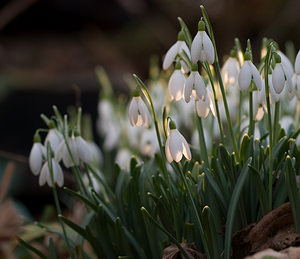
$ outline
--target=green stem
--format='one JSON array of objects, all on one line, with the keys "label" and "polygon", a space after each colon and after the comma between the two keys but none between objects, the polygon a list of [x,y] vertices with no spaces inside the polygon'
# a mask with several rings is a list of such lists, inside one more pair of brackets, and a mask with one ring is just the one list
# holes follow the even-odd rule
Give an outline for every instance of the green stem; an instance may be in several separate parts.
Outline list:
[{"label": "green stem", "polygon": [[300,102],[298,99],[296,107],[295,120],[295,129],[298,129],[299,128],[299,124],[300,110]]},{"label": "green stem", "polygon": [[158,140],[161,156],[163,160],[163,171],[164,175],[168,182],[169,184],[169,178],[166,167],[166,157],[164,152],[160,134],[158,124],[158,122],[153,104],[151,96],[147,88],[140,78],[136,75],[134,74],[133,76],[136,80],[137,81],[139,86],[141,87],[142,91],[150,102],[151,111],[153,116],[154,123],[156,134]]},{"label": "green stem", "polygon": [[225,110],[227,122],[228,125],[231,138],[234,151],[238,161],[240,160],[239,156],[239,152],[236,141],[234,135],[230,116],[226,97],[225,90],[222,79],[221,74],[220,68],[217,51],[216,44],[211,24],[209,18],[205,9],[203,5],[200,6],[204,19],[207,28],[214,47],[215,55],[215,57],[214,66],[219,83],[222,95]]},{"label": "green stem", "polygon": [[197,113],[196,116],[198,120],[198,125],[197,123],[198,129],[199,138],[200,150],[200,154],[201,158],[205,163],[208,168],[209,168],[209,160],[208,156],[207,151],[205,140],[203,128],[202,122],[202,118],[198,116],[197,117]]},{"label": "green stem", "polygon": [[253,110],[253,99],[252,86],[252,82],[250,86],[249,99],[249,124],[248,135],[251,136],[254,134],[254,127]]},{"label": "green stem", "polygon": [[208,62],[205,62],[204,65],[205,69],[207,73],[212,87],[214,98],[215,105],[216,109],[216,113],[219,127],[220,132],[221,140],[223,144],[225,143],[225,139],[224,136],[222,123],[221,119],[220,114],[218,103],[216,92],[214,85],[214,83],[212,73],[209,66]]},{"label": "green stem", "polygon": [[270,212],[272,209],[272,183],[273,159],[272,155],[273,151],[273,137],[272,126],[271,111],[269,93],[269,89],[268,76],[270,68],[270,64],[272,56],[272,51],[273,45],[271,42],[268,46],[265,62],[264,70],[265,84],[266,98],[268,114],[268,118],[269,138],[269,160],[268,189],[268,207]]},{"label": "green stem", "polygon": [[[48,141],[47,146],[47,160],[49,168],[51,178],[53,194],[56,208],[58,215],[62,215],[62,213],[58,198],[56,187],[54,180],[53,174],[52,157],[52,152],[50,143]],[[68,253],[71,259],[72,258],[73,258],[70,245],[68,239],[64,224],[60,218],[59,221],[62,229],[64,238],[67,248]]]},{"label": "green stem", "polygon": [[238,125],[237,132],[240,133],[241,127],[242,111],[242,91],[239,91],[239,100],[238,115]]},{"label": "green stem", "polygon": [[206,236],[204,233],[203,227],[197,210],[194,200],[191,193],[190,187],[187,183],[186,179],[182,170],[179,164],[178,163],[174,163],[176,164],[176,167],[179,172],[185,187],[187,191],[188,197],[192,206],[193,211],[195,216],[197,225],[200,231],[200,234],[206,255],[208,259],[210,259],[211,258],[207,242]]},{"label": "green stem", "polygon": [[274,122],[273,129],[274,127],[273,133],[274,131],[273,135],[274,133],[273,139],[273,143],[276,143],[278,137],[279,121],[280,105],[280,101],[277,101],[275,104],[275,111],[274,118]]}]

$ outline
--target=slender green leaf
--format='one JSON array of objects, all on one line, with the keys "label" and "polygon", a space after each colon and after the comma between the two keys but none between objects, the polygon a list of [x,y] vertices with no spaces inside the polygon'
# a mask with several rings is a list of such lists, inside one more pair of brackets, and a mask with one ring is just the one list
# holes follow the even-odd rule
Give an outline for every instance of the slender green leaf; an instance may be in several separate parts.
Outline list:
[{"label": "slender green leaf", "polygon": [[45,255],[40,251],[34,247],[32,246],[28,243],[19,237],[18,236],[18,240],[20,244],[20,245],[29,250],[40,257],[40,258],[45,259],[47,259],[46,255]]},{"label": "slender green leaf", "polygon": [[227,216],[225,232],[225,237],[224,258],[226,259],[230,259],[231,242],[232,236],[233,226],[235,221],[236,211],[237,211],[241,193],[242,193],[243,187],[246,180],[248,176],[249,166],[248,166],[251,162],[252,158],[249,158],[245,164],[242,170],[234,188],[230,202],[228,211]]}]

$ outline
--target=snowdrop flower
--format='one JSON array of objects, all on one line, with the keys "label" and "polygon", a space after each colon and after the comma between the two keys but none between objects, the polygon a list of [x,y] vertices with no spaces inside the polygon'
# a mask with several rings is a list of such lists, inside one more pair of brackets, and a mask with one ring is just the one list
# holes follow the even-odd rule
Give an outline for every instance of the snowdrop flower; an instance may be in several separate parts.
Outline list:
[{"label": "snowdrop flower", "polygon": [[209,98],[207,98],[203,101],[201,100],[197,100],[196,103],[196,110],[199,117],[207,118],[206,117],[208,116],[210,109],[210,102]]},{"label": "snowdrop flower", "polygon": [[[178,34],[178,39],[176,43],[172,45],[170,49],[167,52],[164,59],[163,64],[163,68],[164,70],[168,69],[173,62],[175,60],[180,61],[181,64],[184,72],[187,73],[189,70],[186,64],[187,60],[186,59],[186,54],[188,58],[190,61],[190,51],[185,41],[184,33],[181,30]],[[180,60],[180,56],[179,58],[177,58],[179,54],[183,59],[184,60]]]},{"label": "snowdrop flower", "polygon": [[296,57],[295,61],[295,65],[294,68],[295,66],[295,71],[298,76],[300,73],[300,50],[299,50]]},{"label": "snowdrop flower", "polygon": [[133,94],[132,100],[131,101],[129,105],[128,114],[130,121],[130,122],[133,127],[137,125],[137,126],[141,126],[144,124],[147,128],[149,125],[150,119],[150,115],[148,109],[146,105],[140,96],[139,93],[138,89],[136,89]]},{"label": "snowdrop flower", "polygon": [[53,151],[55,151],[63,139],[63,137],[61,133],[53,126],[55,125],[51,126],[46,137],[44,142],[44,146],[47,146],[48,141],[49,142]]},{"label": "snowdrop flower", "polygon": [[92,157],[92,162],[94,162],[96,164],[101,165],[103,162],[103,155],[100,148],[99,147],[95,142],[91,141],[87,141],[86,143],[87,143],[90,150],[90,153]]},{"label": "snowdrop flower", "polygon": [[195,100],[200,100],[204,101],[207,97],[207,94],[205,84],[203,80],[198,71],[198,66],[197,64],[193,64],[192,67],[192,71],[187,79],[185,83],[184,90],[184,98],[187,103],[189,102],[192,94]]},{"label": "snowdrop flower", "polygon": [[275,59],[276,64],[274,70],[273,69],[272,80],[273,86],[276,93],[279,94],[281,93],[286,83],[288,89],[291,93],[293,89],[291,76],[287,69],[283,64],[281,61],[281,57],[276,53],[274,53]]},{"label": "snowdrop flower", "polygon": [[104,137],[104,141],[103,146],[106,150],[111,150],[117,147],[119,143],[119,141],[121,134],[121,130],[120,126],[116,117],[116,114],[112,103],[108,100],[105,99],[98,102],[98,112],[99,116],[97,122],[97,130],[99,131],[100,135]]},{"label": "snowdrop flower", "polygon": [[42,166],[44,156],[45,158],[46,156],[46,151],[45,147],[41,144],[41,140],[39,135],[37,132],[34,136],[34,143],[29,156],[29,162],[30,170],[32,171],[34,175],[38,175],[40,173]]},{"label": "snowdrop flower", "polygon": [[286,55],[279,50],[277,50],[276,53],[277,54],[280,56],[282,64],[285,69],[286,73],[290,76],[288,77],[292,77],[293,73],[294,73],[294,69],[292,64]]},{"label": "snowdrop flower", "polygon": [[118,152],[116,156],[115,161],[120,167],[120,168],[126,170],[124,171],[129,171],[130,169],[130,162],[132,154],[129,150],[125,148],[121,148]]},{"label": "snowdrop flower", "polygon": [[159,148],[158,141],[156,135],[155,129],[153,128],[151,129],[147,129],[142,132],[140,143],[140,150],[144,156],[145,155],[152,157]]},{"label": "snowdrop flower", "polygon": [[236,54],[235,50],[232,50],[229,57],[224,64],[221,70],[221,74],[224,85],[231,87],[232,86],[237,86],[238,82],[238,79],[240,70],[240,66],[238,61],[236,57]]},{"label": "snowdrop flower", "polygon": [[[54,159],[51,159],[52,167],[54,185],[56,182],[58,186],[61,187],[63,186],[64,180],[63,172],[61,167],[58,162]],[[46,161],[43,166],[40,174],[39,181],[39,185],[41,186],[45,184],[47,181],[48,186],[52,187],[52,183],[51,174],[49,166],[48,161]]]},{"label": "snowdrop flower", "polygon": [[256,121],[260,121],[263,118],[264,114],[265,95],[265,89],[264,86],[262,90],[254,91],[253,96],[253,111],[254,117]]},{"label": "snowdrop flower", "polygon": [[205,30],[205,24],[201,19],[198,24],[198,31],[194,39],[193,40],[191,47],[191,53],[192,61],[195,63],[200,60],[202,62],[208,61],[209,64],[213,64],[214,62],[215,57],[214,48],[211,40],[208,36]]},{"label": "snowdrop flower", "polygon": [[250,86],[252,81],[253,81],[259,91],[260,90],[262,89],[262,82],[261,78],[257,69],[253,64],[250,59],[250,54],[249,52],[245,52],[245,59],[244,63],[241,68],[238,79],[238,81],[241,91],[245,91],[245,90],[249,89]]},{"label": "snowdrop flower", "polygon": [[294,74],[293,81],[294,79],[294,86],[295,94],[298,100],[300,100],[300,74],[298,75],[299,74]]},{"label": "snowdrop flower", "polygon": [[185,80],[185,77],[183,73],[182,75],[181,69],[180,71],[181,67],[180,63],[177,63],[175,67],[175,70],[171,76],[169,80],[168,87],[168,91],[169,97],[171,101],[173,100],[177,101],[181,99],[183,96],[183,92],[186,78]]},{"label": "snowdrop flower", "polygon": [[[75,137],[73,134],[72,136],[68,138],[68,144],[70,151],[70,153],[67,146],[66,141],[62,141],[60,145],[58,147],[55,153],[55,158],[58,162],[62,160],[64,164],[67,168],[77,165],[79,165],[81,161],[89,163],[92,162],[93,157],[92,156],[91,151],[87,143],[78,133],[79,132],[75,132]],[[71,156],[70,154],[71,151]]]},{"label": "snowdrop flower", "polygon": [[168,137],[166,141],[165,148],[166,157],[168,162],[171,163],[173,160],[178,163],[182,158],[183,154],[185,156],[187,160],[191,160],[191,154],[189,146],[186,140],[176,128],[176,126],[175,122],[171,120],[169,124],[170,132]]}]

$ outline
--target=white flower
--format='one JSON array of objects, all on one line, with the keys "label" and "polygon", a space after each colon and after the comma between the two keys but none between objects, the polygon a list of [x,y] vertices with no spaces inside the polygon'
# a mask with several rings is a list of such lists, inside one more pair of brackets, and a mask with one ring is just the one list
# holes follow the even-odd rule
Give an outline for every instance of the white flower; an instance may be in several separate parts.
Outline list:
[{"label": "white flower", "polygon": [[209,98],[207,98],[203,101],[201,100],[197,100],[196,103],[196,110],[199,117],[203,117],[204,118],[208,116],[210,109],[210,103]]},{"label": "white flower", "polygon": [[[279,101],[280,95],[276,93],[276,92],[273,85],[272,80],[273,82],[272,77],[274,75],[268,75],[268,79],[269,89],[271,99],[270,100],[272,104]],[[263,82],[264,88],[265,86],[265,79]]]},{"label": "white flower", "polygon": [[106,150],[111,150],[117,147],[119,143],[119,141],[121,134],[121,130],[120,126],[116,117],[116,113],[112,104],[109,100],[105,100],[98,101],[98,112],[99,116],[97,122],[97,130],[99,131],[100,135],[104,137],[104,141],[103,146]]},{"label": "white flower", "polygon": [[[168,69],[175,59],[176,60],[180,61],[181,64],[183,68],[184,72],[188,72],[189,70],[184,61],[185,59],[186,61],[186,57],[185,54],[186,54],[190,60],[190,51],[185,41],[183,32],[181,30],[178,35],[178,41],[174,44],[171,47],[167,52],[164,59],[163,64],[163,68],[164,70]],[[180,55],[184,60],[181,60],[177,58],[177,55]]]},{"label": "white flower", "polygon": [[97,164],[100,165],[103,163],[103,156],[101,150],[97,144],[95,142],[91,141],[87,141],[86,143],[87,143],[90,150],[91,155],[92,157],[92,161]]},{"label": "white flower", "polygon": [[128,149],[127,149],[124,148],[119,150],[116,156],[115,161],[120,167],[120,168],[126,170],[124,171],[129,171],[130,169],[130,162],[132,154]]},{"label": "white flower", "polygon": [[194,39],[193,40],[191,47],[191,53],[192,61],[195,63],[200,60],[202,62],[208,61],[208,63],[213,64],[214,62],[215,56],[213,44],[205,31],[205,24],[203,21],[199,21],[198,26],[198,31]]},{"label": "white flower", "polygon": [[29,156],[29,162],[30,170],[34,173],[32,174],[37,175],[40,173],[42,166],[43,161],[43,157],[46,157],[46,150],[44,146],[39,142],[36,142],[34,143]]},{"label": "white flower", "polygon": [[223,66],[221,70],[221,74],[224,85],[229,86],[229,87],[236,86],[238,83],[238,79],[240,70],[240,66],[238,61],[237,58],[233,57],[230,56],[226,61]]},{"label": "white flower", "polygon": [[[53,174],[53,181],[60,187],[62,187],[64,182],[64,178],[62,169],[59,164],[55,159],[51,159]],[[48,186],[52,187],[52,182],[50,170],[49,166],[48,161],[46,161],[43,166],[40,174],[39,181],[39,185],[41,186],[45,184],[47,181]]]},{"label": "white flower", "polygon": [[193,70],[190,74],[185,83],[184,92],[184,98],[187,103],[189,102],[192,94],[195,100],[200,100],[204,101],[207,97],[207,94],[205,84],[203,80],[198,71],[198,67],[196,64],[197,68],[195,68],[193,66]]},{"label": "white flower", "polygon": [[146,105],[140,96],[133,96],[129,106],[128,113],[129,118],[132,126],[141,126],[144,124],[147,128],[149,125],[150,119],[150,115],[148,109]]},{"label": "white flower", "polygon": [[300,100],[300,74],[298,75],[299,74],[295,74],[294,78],[295,84],[294,82],[295,88],[295,95],[296,95],[298,100]]},{"label": "white flower", "polygon": [[[58,147],[55,153],[55,158],[58,162],[62,160],[64,164],[67,168],[77,165],[79,165],[81,161],[84,162],[90,163],[91,162],[93,158],[89,147],[85,140],[80,136],[76,136],[76,138],[73,134],[72,136],[68,138],[68,147],[69,145],[70,153],[67,146],[66,141],[62,141]],[[70,151],[72,155],[72,157],[71,158]]]},{"label": "white flower", "polygon": [[180,63],[177,63],[174,71],[169,80],[168,87],[168,91],[169,97],[171,101],[173,100],[177,101],[181,99],[183,97],[183,93],[185,82],[185,77],[180,70]]},{"label": "white flower", "polygon": [[55,151],[63,139],[63,137],[61,133],[55,128],[50,128],[44,142],[44,145],[47,146],[47,143],[50,142],[51,147],[53,151]]},{"label": "white flower", "polygon": [[253,96],[253,111],[254,117],[256,121],[260,121],[263,118],[264,114],[265,95],[265,91],[264,86],[262,90],[254,91]]},{"label": "white flower", "polygon": [[171,121],[170,122],[170,133],[166,141],[165,148],[166,157],[168,162],[171,163],[173,160],[178,163],[182,158],[183,154],[185,156],[187,160],[191,160],[191,154],[189,146],[186,140],[176,128],[175,122]]},{"label": "white flower", "polygon": [[295,62],[295,70],[296,74],[298,74],[299,76],[300,72],[300,50],[299,50],[296,57]]},{"label": "white flower", "polygon": [[146,155],[152,157],[159,148],[158,141],[156,135],[155,129],[153,127],[152,129],[144,130],[142,133],[140,143],[140,150],[143,155]]},{"label": "white flower", "polygon": [[276,64],[272,74],[272,81],[274,89],[278,95],[279,94],[282,92],[282,91],[285,85],[287,85],[289,91],[292,92],[293,90],[292,80],[291,75],[289,71],[285,65],[281,62],[281,58],[278,54],[274,54],[275,56]]},{"label": "white flower", "polygon": [[262,88],[262,82],[261,78],[257,69],[250,60],[249,54],[249,52],[247,56],[247,51],[245,54],[245,61],[241,68],[238,79],[239,84],[241,91],[245,91],[246,90],[250,87],[252,81],[252,79],[258,90],[261,90]]},{"label": "white flower", "polygon": [[286,73],[290,76],[288,77],[292,77],[293,73],[294,73],[294,69],[292,64],[286,55],[279,50],[278,49],[276,53],[280,56],[282,64],[284,66]]}]

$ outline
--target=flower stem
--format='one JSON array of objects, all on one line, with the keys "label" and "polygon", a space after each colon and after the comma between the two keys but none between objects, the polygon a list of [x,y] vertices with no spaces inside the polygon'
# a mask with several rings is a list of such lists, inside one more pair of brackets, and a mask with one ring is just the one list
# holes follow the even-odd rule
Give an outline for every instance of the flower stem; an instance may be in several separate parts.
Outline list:
[{"label": "flower stem", "polygon": [[198,120],[197,126],[198,130],[199,140],[200,148],[200,152],[201,160],[203,160],[208,168],[209,168],[209,160],[208,156],[207,151],[205,140],[203,128],[202,122],[202,118],[196,115],[194,116],[196,116]]},{"label": "flower stem", "polygon": [[155,112],[151,96],[147,88],[140,78],[136,75],[134,74],[133,76],[136,80],[141,88],[142,91],[149,102],[150,104],[151,110],[153,117],[156,134],[158,141],[161,155],[163,162],[163,171],[164,175],[167,180],[167,181],[169,185],[169,178],[167,173],[166,164],[166,159],[163,147],[159,130],[157,117]]},{"label": "flower stem", "polygon": [[187,191],[188,197],[189,200],[192,206],[193,211],[195,216],[197,225],[200,231],[200,234],[206,255],[208,259],[210,259],[211,258],[210,253],[208,247],[206,236],[205,236],[203,228],[198,212],[193,198],[191,192],[190,187],[187,182],[183,172],[179,164],[178,163],[174,163],[176,164],[176,167],[179,172],[185,187]]},{"label": "flower stem", "polygon": [[232,128],[231,118],[229,112],[226,96],[224,87],[221,75],[220,68],[217,51],[216,46],[216,44],[212,28],[209,18],[205,9],[203,5],[200,6],[206,25],[207,29],[208,27],[208,32],[212,41],[214,47],[215,55],[214,67],[216,72],[216,75],[218,79],[222,95],[225,111],[227,122],[229,129],[230,136],[232,141],[233,148],[238,161],[240,160],[239,157],[239,152]]},{"label": "flower stem", "polygon": [[218,103],[217,97],[214,85],[213,77],[208,63],[206,62],[205,61],[204,66],[208,75],[209,79],[210,80],[213,92],[215,105],[216,109],[216,113],[219,127],[221,139],[222,143],[225,143],[225,139],[224,136],[222,123],[221,119],[220,114]]},{"label": "flower stem", "polygon": [[249,124],[248,135],[251,136],[254,134],[254,127],[253,110],[253,96],[252,87],[252,83],[251,83],[249,95]]},{"label": "flower stem", "polygon": [[[54,180],[53,174],[52,157],[52,152],[50,142],[48,142],[47,145],[47,160],[49,168],[51,178],[53,194],[56,208],[58,215],[62,215],[62,213],[58,198],[58,196],[55,183]],[[59,220],[63,233],[64,238],[67,248],[68,253],[71,259],[72,257],[73,259],[71,247],[70,246],[65,228],[63,221],[59,218]]]},{"label": "flower stem", "polygon": [[268,189],[268,207],[270,212],[272,209],[272,182],[273,160],[272,156],[273,148],[273,137],[272,126],[271,111],[269,93],[269,88],[268,77],[270,68],[270,64],[272,57],[272,52],[273,46],[272,41],[268,46],[265,61],[264,71],[265,83],[266,98],[268,114],[268,118],[269,136],[269,160]]},{"label": "flower stem", "polygon": [[274,120],[273,124],[274,122],[273,129],[274,127],[273,133],[274,131],[273,136],[273,143],[276,143],[278,137],[279,121],[280,105],[280,101],[277,101],[275,104],[275,109]]}]

